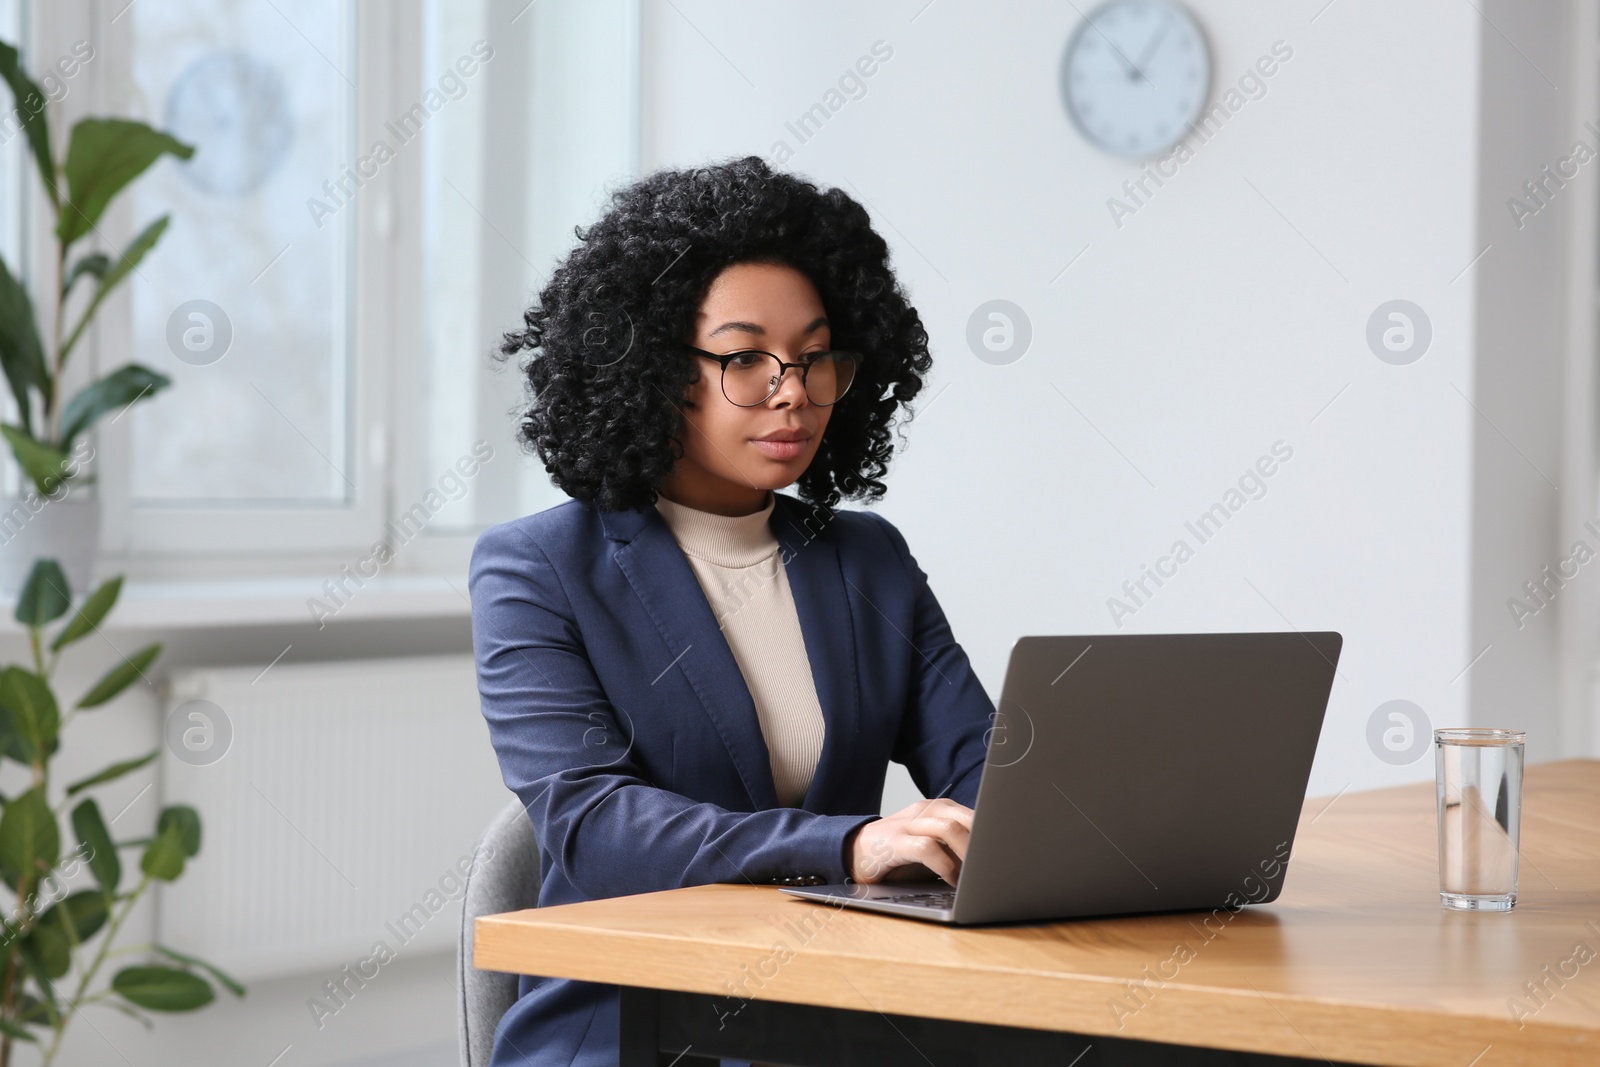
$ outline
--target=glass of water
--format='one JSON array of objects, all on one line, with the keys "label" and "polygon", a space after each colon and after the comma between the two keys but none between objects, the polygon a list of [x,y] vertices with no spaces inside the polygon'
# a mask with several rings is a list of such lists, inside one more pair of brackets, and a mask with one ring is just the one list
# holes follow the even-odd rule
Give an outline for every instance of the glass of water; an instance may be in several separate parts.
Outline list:
[{"label": "glass of water", "polygon": [[1492,728],[1449,728],[1434,730],[1436,766],[1440,895],[1443,907],[1458,910],[1508,911],[1515,905],[1518,876],[1520,813],[1524,762],[1524,731]]}]

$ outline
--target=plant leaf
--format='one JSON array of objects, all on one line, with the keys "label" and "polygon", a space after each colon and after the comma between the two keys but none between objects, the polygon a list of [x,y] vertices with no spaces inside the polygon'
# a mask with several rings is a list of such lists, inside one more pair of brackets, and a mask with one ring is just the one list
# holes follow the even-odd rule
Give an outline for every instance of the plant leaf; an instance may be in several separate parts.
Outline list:
[{"label": "plant leaf", "polygon": [[47,370],[43,346],[38,333],[31,302],[26,291],[0,259],[0,365],[16,400],[22,429],[31,436],[33,427],[30,388],[39,389],[48,404],[53,389],[52,380]]},{"label": "plant leaf", "polygon": [[103,280],[110,266],[110,260],[108,254],[96,252],[83,256],[72,266],[63,282],[62,297],[66,297],[79,277],[87,275]]},{"label": "plant leaf", "polygon": [[59,830],[53,813],[41,788],[36,786],[15,799],[0,817],[0,871],[8,885],[15,889],[22,872],[37,873],[39,866],[49,869],[55,866],[59,857]]},{"label": "plant leaf", "polygon": [[162,648],[161,644],[157,643],[146,647],[124,658],[123,662],[103,676],[87,694],[78,701],[77,708],[87,708],[100,706],[113,698],[142,676],[143,672],[158,656]]},{"label": "plant leaf", "polygon": [[193,147],[137,121],[123,119],[85,118],[76,123],[71,131],[64,168],[68,195],[58,218],[57,234],[64,244],[70,244],[91,230],[101,217],[112,199],[162,155],[168,153],[186,160],[193,155]]},{"label": "plant leaf", "polygon": [[84,890],[70,895],[48,909],[39,919],[35,929],[47,927],[60,931],[64,920],[70,920],[78,943],[82,944],[95,934],[105,923],[109,916],[108,895],[98,890]]},{"label": "plant leaf", "polygon": [[0,729],[8,745],[6,753],[21,762],[31,764],[55,752],[60,724],[59,708],[48,685],[34,673],[18,666],[12,666],[0,671],[0,708],[4,709],[7,729]]},{"label": "plant leaf", "polygon": [[117,849],[102,818],[96,800],[86,799],[74,808],[71,817],[75,834],[80,844],[90,850],[87,862],[98,883],[106,893],[114,893],[120,881],[121,867]]},{"label": "plant leaf", "polygon": [[50,1010],[55,1008],[55,1000],[53,990],[48,987],[41,987],[46,1000],[44,1001],[27,993],[21,995],[19,1008],[15,1016],[23,1022],[46,1026],[50,1019]]},{"label": "plant leaf", "polygon": [[182,830],[176,827],[168,827],[165,831],[157,835],[146,848],[141,858],[141,869],[152,878],[170,882],[181,876],[186,860],[186,852],[182,838]]},{"label": "plant leaf", "polygon": [[101,584],[85,601],[71,620],[56,636],[50,646],[52,651],[57,651],[91,632],[107,616],[119,597],[123,578],[118,575]]},{"label": "plant leaf", "polygon": [[0,426],[0,432],[6,437],[19,464],[43,496],[51,496],[65,477],[69,465],[67,452],[37,441],[26,429],[6,424]]},{"label": "plant leaf", "polygon": [[201,844],[201,822],[198,812],[192,807],[185,805],[172,805],[163,809],[159,816],[156,830],[157,836],[174,831],[186,856],[193,857],[199,852]]},{"label": "plant leaf", "polygon": [[14,616],[17,621],[26,626],[42,627],[65,614],[71,603],[70,586],[58,562],[53,559],[39,559],[33,566],[17,600]]},{"label": "plant leaf", "polygon": [[132,403],[171,384],[171,378],[137,364],[129,364],[85,387],[69,401],[61,416],[61,441],[64,448],[70,449],[74,439],[105,413]]},{"label": "plant leaf", "polygon": [[4,1018],[0,1018],[0,1033],[4,1033],[17,1040],[24,1040],[37,1043],[37,1038],[30,1032],[23,1027]]},{"label": "plant leaf", "polygon": [[71,962],[71,950],[65,933],[58,927],[40,925],[34,927],[23,940],[20,946],[24,957],[37,972],[52,980],[58,979],[67,973]]},{"label": "plant leaf", "polygon": [[169,223],[170,215],[163,215],[145,228],[100,278],[100,282],[79,320],[63,344],[57,362],[64,365],[67,358],[103,300],[142,260],[159,239]]},{"label": "plant leaf", "polygon": [[30,742],[25,744],[12,715],[4,706],[0,706],[0,752],[22,763],[32,765],[32,747]]},{"label": "plant leaf", "polygon": [[21,119],[33,155],[44,185],[53,203],[59,203],[48,129],[47,98],[37,85],[22,70],[18,50],[12,45],[0,42],[0,75],[8,83],[15,100],[15,112]]},{"label": "plant leaf", "polygon": [[242,984],[215,966],[203,960],[183,954],[160,944],[155,944],[155,950],[181,962],[204,969],[236,996],[243,998],[246,994],[246,989]]},{"label": "plant leaf", "polygon": [[203,1006],[214,999],[214,992],[209,983],[199,976],[189,972],[163,966],[146,965],[125,968],[114,976],[111,983],[113,990],[131,1003],[149,1010],[174,1012],[192,1010]]},{"label": "plant leaf", "polygon": [[140,768],[154,760],[158,754],[159,750],[151,752],[145,756],[116,763],[87,778],[78,781],[69,785],[66,791],[67,796],[74,796],[86,789],[115,779]]},{"label": "plant leaf", "polygon": [[18,1017],[26,1021],[31,1021],[27,1013],[32,1010],[43,1014],[45,1023],[53,1028],[58,1025],[61,1015],[59,1001],[55,991],[54,985],[47,975],[42,972],[38,960],[29,952],[20,952],[19,957],[23,963],[24,969],[34,980],[34,986],[41,992],[42,1000],[35,998],[34,1003],[24,1008]]}]

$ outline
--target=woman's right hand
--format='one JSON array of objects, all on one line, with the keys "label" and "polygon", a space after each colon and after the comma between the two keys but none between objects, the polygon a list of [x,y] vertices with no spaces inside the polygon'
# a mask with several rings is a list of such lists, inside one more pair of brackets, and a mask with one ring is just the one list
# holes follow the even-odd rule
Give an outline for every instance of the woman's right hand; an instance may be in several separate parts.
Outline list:
[{"label": "woman's right hand", "polygon": [[864,824],[853,831],[850,843],[850,880],[859,883],[925,881],[937,876],[952,886],[956,885],[967,848],[973,814],[973,809],[947,798],[938,798],[931,800],[921,800],[894,813]]}]

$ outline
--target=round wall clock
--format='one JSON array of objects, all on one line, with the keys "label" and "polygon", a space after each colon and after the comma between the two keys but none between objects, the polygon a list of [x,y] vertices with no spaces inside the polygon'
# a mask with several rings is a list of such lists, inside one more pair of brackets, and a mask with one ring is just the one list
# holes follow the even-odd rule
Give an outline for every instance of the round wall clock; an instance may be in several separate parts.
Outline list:
[{"label": "round wall clock", "polygon": [[1106,151],[1122,156],[1143,157],[1160,154],[1183,138],[1204,109],[1210,91],[1211,53],[1199,24],[1185,7],[1169,0],[1112,0],[1092,10],[1075,30],[1066,47],[1061,68],[1061,89],[1068,114],[1085,138]]},{"label": "round wall clock", "polygon": [[179,173],[202,190],[219,195],[244,196],[262,185],[286,159],[294,131],[294,115],[286,86],[275,68],[268,62],[242,52],[220,51],[203,55],[177,76],[167,101],[165,126],[173,135],[198,146],[194,158],[180,166]]}]

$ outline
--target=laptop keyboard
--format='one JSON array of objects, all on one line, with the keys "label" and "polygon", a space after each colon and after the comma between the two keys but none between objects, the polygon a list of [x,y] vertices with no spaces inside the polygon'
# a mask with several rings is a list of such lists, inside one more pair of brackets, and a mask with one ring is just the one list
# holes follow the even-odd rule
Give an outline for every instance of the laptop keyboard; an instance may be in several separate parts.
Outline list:
[{"label": "laptop keyboard", "polygon": [[954,906],[956,891],[953,889],[945,891],[930,891],[907,894],[884,898],[895,903],[903,903],[936,908],[950,908]]}]

